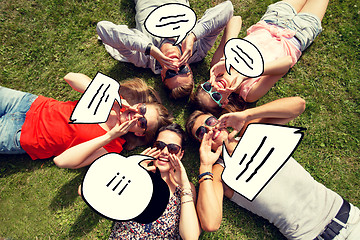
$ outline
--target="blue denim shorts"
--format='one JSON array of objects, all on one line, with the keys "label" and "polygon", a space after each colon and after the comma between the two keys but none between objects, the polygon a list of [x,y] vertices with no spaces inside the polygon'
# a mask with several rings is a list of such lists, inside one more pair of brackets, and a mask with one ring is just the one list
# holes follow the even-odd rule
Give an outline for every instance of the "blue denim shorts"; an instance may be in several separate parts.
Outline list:
[{"label": "blue denim shorts", "polygon": [[21,154],[26,152],[20,147],[20,139],[21,129],[25,120],[26,114],[30,108],[31,105],[38,96],[32,94],[18,91],[3,87],[0,86],[0,154]]},{"label": "blue denim shorts", "polygon": [[291,5],[286,2],[281,1],[276,3],[269,5],[265,14],[261,19],[268,23],[278,25],[278,26],[291,29],[295,31],[295,37],[300,41],[301,47],[300,51],[304,51],[314,40],[322,31],[321,23],[320,19],[316,16],[312,14],[308,13],[297,13],[295,9]]}]

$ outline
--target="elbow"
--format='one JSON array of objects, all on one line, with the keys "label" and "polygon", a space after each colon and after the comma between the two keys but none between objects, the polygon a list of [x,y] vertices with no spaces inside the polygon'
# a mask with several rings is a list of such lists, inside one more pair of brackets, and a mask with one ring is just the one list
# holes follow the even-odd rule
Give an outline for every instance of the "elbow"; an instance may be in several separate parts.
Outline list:
[{"label": "elbow", "polygon": [[54,157],[53,160],[53,161],[57,167],[62,168],[66,168],[63,163],[63,161],[61,161],[61,159],[57,156],[58,157]]},{"label": "elbow", "polygon": [[213,232],[217,231],[220,227],[220,224],[222,223],[218,222],[214,222],[212,223],[201,223],[201,227],[204,231],[209,232]]},{"label": "elbow", "polygon": [[101,21],[99,22],[98,22],[96,26],[96,30],[100,38],[103,39],[104,33],[105,33],[107,28],[111,28],[112,26],[114,24],[108,21]]},{"label": "elbow", "polygon": [[294,99],[296,102],[296,111],[294,111],[294,115],[298,116],[302,114],[305,110],[306,105],[306,101],[303,98],[299,97],[294,97]]},{"label": "elbow", "polygon": [[53,160],[56,166],[60,168],[63,168],[76,169],[76,166],[73,166],[67,163],[65,160],[58,156],[55,156]]},{"label": "elbow", "polygon": [[231,19],[231,21],[233,21],[237,23],[237,24],[241,26],[242,22],[242,20],[241,16],[233,16]]},{"label": "elbow", "polygon": [[76,74],[77,73],[70,72],[68,73],[64,76],[64,80],[69,83],[71,81],[75,78]]},{"label": "elbow", "polygon": [[302,114],[305,110],[306,106],[306,102],[303,98],[299,97],[298,96],[299,100],[298,99],[299,103],[299,114]]}]

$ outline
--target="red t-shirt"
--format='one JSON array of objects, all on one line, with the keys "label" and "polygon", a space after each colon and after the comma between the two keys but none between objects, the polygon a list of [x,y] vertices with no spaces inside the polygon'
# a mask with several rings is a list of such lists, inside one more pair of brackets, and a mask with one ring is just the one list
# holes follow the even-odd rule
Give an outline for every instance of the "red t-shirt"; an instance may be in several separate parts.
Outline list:
[{"label": "red t-shirt", "polygon": [[[95,138],[105,134],[107,130],[105,130],[97,124],[74,124],[70,123],[70,117],[76,105],[77,101],[71,102],[72,101],[63,102],[41,96],[39,96],[33,103],[26,115],[26,118],[21,131],[20,142],[22,147],[30,156],[33,160],[38,159],[44,159],[59,155],[66,150],[71,147]],[[122,151],[125,140],[121,138],[117,138],[103,147],[109,152],[116,152],[120,153]]]}]

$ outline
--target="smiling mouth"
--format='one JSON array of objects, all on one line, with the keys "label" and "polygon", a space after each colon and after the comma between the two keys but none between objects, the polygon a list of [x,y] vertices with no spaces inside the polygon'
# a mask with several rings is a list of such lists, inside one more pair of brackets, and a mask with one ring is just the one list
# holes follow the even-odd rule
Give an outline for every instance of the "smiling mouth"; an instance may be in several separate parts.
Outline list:
[{"label": "smiling mouth", "polygon": [[167,158],[162,157],[158,157],[157,161],[158,160],[164,162],[169,162],[169,159]]},{"label": "smiling mouth", "polygon": [[133,119],[133,115],[132,112],[129,112],[126,117],[126,121],[129,121]]},{"label": "smiling mouth", "polygon": [[226,87],[226,82],[223,80],[218,80],[217,85],[222,88],[225,89]]}]

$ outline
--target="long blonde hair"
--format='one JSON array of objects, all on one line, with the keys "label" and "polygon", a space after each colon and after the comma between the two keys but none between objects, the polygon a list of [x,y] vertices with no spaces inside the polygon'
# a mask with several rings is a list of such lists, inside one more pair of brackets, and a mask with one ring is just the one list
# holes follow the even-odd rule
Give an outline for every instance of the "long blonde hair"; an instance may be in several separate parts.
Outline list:
[{"label": "long blonde hair", "polygon": [[134,78],[134,79],[123,82],[121,84],[119,92],[122,97],[131,105],[139,103],[145,103],[149,106],[154,106],[157,111],[158,115],[157,124],[154,129],[146,131],[144,136],[136,136],[132,133],[128,133],[123,137],[126,141],[124,148],[127,150],[131,150],[138,146],[142,145],[146,145],[154,139],[159,128],[172,123],[173,118],[166,108],[162,105],[161,100],[158,94],[152,87],[147,85],[144,81],[138,78]]}]

